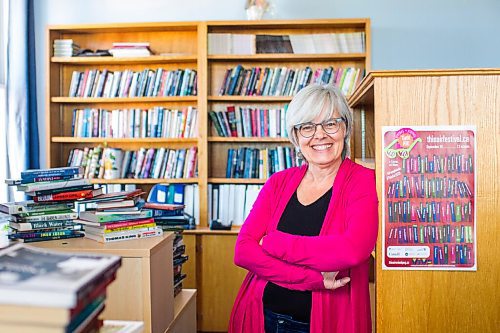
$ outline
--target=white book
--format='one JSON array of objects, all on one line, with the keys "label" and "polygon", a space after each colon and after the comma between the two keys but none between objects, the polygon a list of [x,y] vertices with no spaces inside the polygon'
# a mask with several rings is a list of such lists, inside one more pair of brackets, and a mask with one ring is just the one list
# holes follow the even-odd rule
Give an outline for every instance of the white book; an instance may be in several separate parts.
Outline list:
[{"label": "white book", "polygon": [[239,226],[243,224],[244,220],[244,210],[246,186],[244,185],[236,185],[234,197],[235,212],[235,216],[234,220],[233,225]]},{"label": "white book", "polygon": [[122,262],[119,256],[75,253],[66,253],[29,246],[19,243],[0,251],[0,258],[1,274],[6,278],[0,279],[0,303],[30,306],[60,307],[69,309],[75,307],[80,297],[84,297],[86,287],[98,284],[101,279],[111,271],[116,271]]},{"label": "white book", "polygon": [[194,202],[193,210],[194,214],[195,222],[198,226],[200,223],[200,213],[199,194],[199,186],[196,184],[192,184],[194,185],[190,185],[194,188],[194,194],[193,196]]},{"label": "white book", "polygon": [[228,184],[227,187],[227,199],[226,203],[227,217],[227,224],[231,224],[234,223],[235,219],[235,203],[236,205],[235,198],[235,190],[236,192],[235,184]]},{"label": "white book", "polygon": [[213,211],[212,207],[213,195],[213,188],[212,184],[208,184],[207,187],[207,202],[208,218],[208,222],[212,221],[213,219]]}]

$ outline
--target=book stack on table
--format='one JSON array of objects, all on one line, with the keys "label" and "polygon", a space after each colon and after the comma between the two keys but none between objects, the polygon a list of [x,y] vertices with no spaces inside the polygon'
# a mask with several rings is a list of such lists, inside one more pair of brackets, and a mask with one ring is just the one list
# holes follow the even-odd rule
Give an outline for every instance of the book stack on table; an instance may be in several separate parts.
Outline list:
[{"label": "book stack on table", "polygon": [[98,332],[103,322],[97,318],[104,309],[107,287],[115,279],[117,271],[121,264],[121,258],[117,256],[89,254],[77,254],[58,252],[29,246],[22,243],[18,243],[0,251],[0,332],[37,332],[44,333],[67,332]]},{"label": "book stack on table", "polygon": [[143,210],[144,201],[140,197],[144,192],[140,189],[132,191],[127,191],[104,194],[92,199],[82,200],[77,203],[77,209],[79,212],[79,217],[78,221],[84,225],[85,232],[85,236],[90,239],[104,243],[160,236],[163,234],[163,229],[157,226],[153,217],[151,210]]},{"label": "book stack on table", "polygon": [[11,186],[17,186],[18,190],[23,192],[33,200],[0,204],[0,212],[11,215],[10,222],[11,233],[8,238],[23,242],[33,242],[80,237],[84,236],[81,225],[74,221],[78,216],[74,209],[75,200],[93,198],[102,194],[102,188],[94,188],[94,185],[90,184],[88,179],[83,179],[83,167],[65,167],[61,168],[29,170],[22,172],[20,180],[7,180],[6,183]]}]

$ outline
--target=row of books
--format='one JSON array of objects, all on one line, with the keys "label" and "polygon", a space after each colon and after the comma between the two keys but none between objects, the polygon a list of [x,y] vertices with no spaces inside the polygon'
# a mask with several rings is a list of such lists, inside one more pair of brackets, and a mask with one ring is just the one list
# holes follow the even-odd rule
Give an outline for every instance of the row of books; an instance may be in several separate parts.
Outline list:
[{"label": "row of books", "polygon": [[348,33],[325,33],[303,34],[275,35],[251,34],[211,33],[208,34],[208,54],[237,54],[244,55],[272,53],[315,54],[359,53],[365,52],[365,32],[350,32]]},{"label": "row of books", "polygon": [[287,137],[285,118],[288,105],[282,108],[273,109],[245,107],[229,105],[222,111],[209,111],[209,115],[212,123],[212,128],[217,135],[223,137]]},{"label": "row of books", "polygon": [[456,177],[437,176],[431,177],[427,177],[423,174],[411,176],[403,176],[402,179],[388,182],[387,198],[473,198],[474,196],[472,192],[474,189],[472,185],[469,185],[467,180],[462,181],[460,178]]},{"label": "row of books", "polygon": [[308,66],[304,68],[295,68],[281,67],[269,68],[253,67],[249,69],[245,69],[242,65],[237,65],[236,67],[227,69],[223,80],[219,90],[219,95],[266,96],[292,96],[302,89],[310,84],[333,84],[340,88],[345,95],[350,95],[365,73],[362,69],[351,67],[334,69],[333,67],[321,68],[314,70]]},{"label": "row of books", "polygon": [[72,39],[55,39],[53,42],[53,53],[54,57],[71,57],[77,54],[80,49],[79,45],[75,43]]},{"label": "row of books", "polygon": [[253,178],[266,179],[274,173],[292,167],[299,165],[300,161],[297,160],[297,156],[294,148],[289,147],[278,146],[274,148],[263,148],[263,149],[247,147],[241,147],[237,149],[228,149],[227,153],[226,178]]},{"label": "row of books", "polygon": [[73,110],[72,135],[76,137],[128,138],[190,138],[197,137],[198,133],[197,123],[198,111],[195,107],[190,106],[179,110],[172,110],[162,107],[155,107],[148,109],[122,109],[110,110],[90,108]]},{"label": "row of books", "polygon": [[0,251],[0,269],[2,276],[9,278],[0,279],[0,332],[99,332],[103,322],[99,318],[105,306],[108,285],[115,280],[117,271],[121,265],[121,260],[120,256],[77,253],[70,253],[33,247],[19,243]]},{"label": "row of books", "polygon": [[197,148],[193,147],[184,149],[152,148],[141,148],[136,151],[124,150],[117,148],[113,148],[97,146],[97,147],[74,148],[70,152],[68,160],[68,166],[82,166],[84,169],[84,176],[87,178],[110,179],[133,178],[141,179],[150,178],[158,179],[181,178],[189,178],[196,177],[197,173]]},{"label": "row of books", "polygon": [[208,184],[208,216],[210,221],[217,220],[223,225],[242,225],[245,219],[248,215],[263,185],[249,185],[227,184]]},{"label": "row of books", "polygon": [[196,70],[189,69],[167,70],[159,68],[155,70],[151,69],[145,69],[142,71],[135,71],[128,69],[121,71],[113,71],[106,69],[87,69],[83,72],[79,71],[73,71],[68,94],[69,97],[91,97],[95,98],[102,97],[106,98],[123,97],[146,97],[169,96],[195,96],[197,93],[197,74]]},{"label": "row of books", "polygon": [[175,235],[173,243],[173,272],[174,298],[182,291],[183,281],[187,276],[182,270],[183,264],[190,258],[185,254],[186,248],[183,238],[183,229],[176,228],[178,229],[171,229]]}]

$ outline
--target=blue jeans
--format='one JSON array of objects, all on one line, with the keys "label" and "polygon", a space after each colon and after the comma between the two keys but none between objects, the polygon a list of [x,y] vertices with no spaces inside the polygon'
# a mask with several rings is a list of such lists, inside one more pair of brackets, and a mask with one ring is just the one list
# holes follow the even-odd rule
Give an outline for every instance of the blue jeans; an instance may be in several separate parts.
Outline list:
[{"label": "blue jeans", "polygon": [[303,322],[294,320],[291,316],[281,314],[270,311],[271,310],[264,309],[265,333],[310,333],[310,324]]}]

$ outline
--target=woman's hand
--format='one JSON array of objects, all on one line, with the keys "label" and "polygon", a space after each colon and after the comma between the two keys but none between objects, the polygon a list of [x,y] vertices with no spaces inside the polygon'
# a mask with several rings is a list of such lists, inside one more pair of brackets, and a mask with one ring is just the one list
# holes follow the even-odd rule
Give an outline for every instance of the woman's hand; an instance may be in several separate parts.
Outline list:
[{"label": "woman's hand", "polygon": [[339,280],[335,279],[339,272],[335,271],[336,272],[322,272],[324,285],[326,289],[328,289],[333,290],[344,286],[350,281],[350,277],[345,277]]}]

